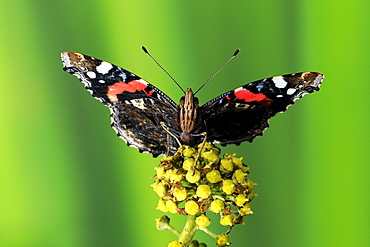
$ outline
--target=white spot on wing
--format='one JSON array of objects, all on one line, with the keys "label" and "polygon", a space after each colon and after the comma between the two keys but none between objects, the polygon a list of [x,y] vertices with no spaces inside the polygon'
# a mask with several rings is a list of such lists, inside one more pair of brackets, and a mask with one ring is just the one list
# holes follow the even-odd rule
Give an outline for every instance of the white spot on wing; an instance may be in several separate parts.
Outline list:
[{"label": "white spot on wing", "polygon": [[277,88],[285,88],[287,85],[287,81],[284,80],[282,76],[275,76],[277,77],[273,77],[272,79],[274,83]]},{"label": "white spot on wing", "polygon": [[104,84],[106,82],[104,80],[100,80],[97,82]]},{"label": "white spot on wing", "polygon": [[108,95],[109,100],[112,102],[118,102],[118,99],[116,94],[112,94],[114,95]]},{"label": "white spot on wing", "polygon": [[138,81],[143,84],[146,85],[148,85],[148,82],[144,81],[146,80],[140,79]]},{"label": "white spot on wing", "polygon": [[109,70],[113,68],[113,65],[107,62],[105,62],[103,61],[100,65],[96,67],[96,70],[100,73],[102,74],[106,74],[110,71]]},{"label": "white spot on wing", "polygon": [[89,72],[86,72],[87,76],[92,79],[95,79],[96,77],[96,76],[95,72],[91,71],[87,71]]},{"label": "white spot on wing", "polygon": [[142,99],[132,99],[134,100],[130,100],[130,103],[135,107],[143,110],[146,109],[144,102]]},{"label": "white spot on wing", "polygon": [[324,75],[323,74],[319,74],[315,79],[313,85],[314,86],[320,87],[320,85],[323,79],[324,79]]},{"label": "white spot on wing", "polygon": [[237,88],[233,91],[235,92],[237,92],[243,90],[245,89],[242,87],[238,87],[240,88]]},{"label": "white spot on wing", "polygon": [[293,88],[289,88],[287,91],[287,94],[290,95],[294,94],[296,91],[297,90]]}]

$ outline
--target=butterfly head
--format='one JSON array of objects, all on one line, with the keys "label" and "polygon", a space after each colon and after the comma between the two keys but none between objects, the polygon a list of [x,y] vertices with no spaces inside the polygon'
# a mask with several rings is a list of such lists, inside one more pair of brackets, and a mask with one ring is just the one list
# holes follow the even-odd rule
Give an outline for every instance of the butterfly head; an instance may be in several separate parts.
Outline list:
[{"label": "butterfly head", "polygon": [[191,110],[193,108],[197,108],[199,105],[199,101],[197,97],[194,97],[194,94],[191,88],[187,88],[185,92],[185,96],[181,97],[180,100],[180,107],[187,108],[189,110]]}]

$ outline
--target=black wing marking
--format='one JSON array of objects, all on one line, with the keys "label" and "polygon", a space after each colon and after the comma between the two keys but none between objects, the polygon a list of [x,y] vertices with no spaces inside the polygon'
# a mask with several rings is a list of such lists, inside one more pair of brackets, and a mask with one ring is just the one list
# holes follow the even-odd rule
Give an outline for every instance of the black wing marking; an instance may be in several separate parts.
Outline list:
[{"label": "black wing marking", "polygon": [[124,100],[116,103],[110,108],[111,112],[112,126],[119,137],[126,141],[127,145],[135,147],[141,152],[149,153],[155,157],[162,155],[167,156],[172,155],[177,151],[178,145],[174,138],[162,127],[161,122],[167,126],[175,126],[174,118],[176,111],[173,107],[160,101],[149,98],[138,99]]}]

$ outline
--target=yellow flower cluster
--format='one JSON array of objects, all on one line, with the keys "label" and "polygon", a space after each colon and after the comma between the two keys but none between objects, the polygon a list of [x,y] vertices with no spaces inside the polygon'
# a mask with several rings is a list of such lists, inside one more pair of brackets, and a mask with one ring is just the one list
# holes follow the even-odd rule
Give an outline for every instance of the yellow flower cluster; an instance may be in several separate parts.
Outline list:
[{"label": "yellow flower cluster", "polygon": [[166,212],[197,216],[197,223],[200,228],[206,228],[210,223],[209,219],[205,216],[206,211],[210,211],[221,216],[220,221],[220,225],[230,226],[243,223],[243,216],[252,213],[250,206],[250,202],[255,196],[253,188],[256,184],[247,178],[250,169],[242,162],[242,158],[236,158],[234,154],[226,154],[220,159],[220,149],[209,143],[202,143],[196,147],[182,146],[174,156],[164,157],[159,166],[155,168],[156,172],[156,180],[151,186],[160,198],[156,209]]}]

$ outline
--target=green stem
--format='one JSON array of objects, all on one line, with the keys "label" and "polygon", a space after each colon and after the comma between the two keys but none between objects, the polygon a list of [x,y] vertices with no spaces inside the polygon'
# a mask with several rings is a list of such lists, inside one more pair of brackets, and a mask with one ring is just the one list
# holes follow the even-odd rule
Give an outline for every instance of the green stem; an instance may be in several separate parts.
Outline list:
[{"label": "green stem", "polygon": [[171,231],[173,233],[178,237],[180,237],[180,232],[178,231],[170,225],[168,225],[167,229]]},{"label": "green stem", "polygon": [[216,239],[220,236],[216,234],[209,230],[210,229],[204,228],[199,229],[203,231],[212,237]]},{"label": "green stem", "polygon": [[185,247],[189,246],[194,236],[197,229],[198,229],[196,224],[195,221],[195,215],[188,215],[187,221],[186,222],[184,228],[179,237],[179,243],[180,241],[183,245]]}]

